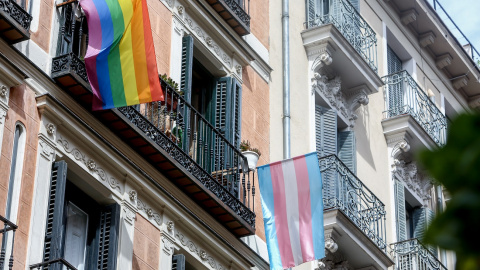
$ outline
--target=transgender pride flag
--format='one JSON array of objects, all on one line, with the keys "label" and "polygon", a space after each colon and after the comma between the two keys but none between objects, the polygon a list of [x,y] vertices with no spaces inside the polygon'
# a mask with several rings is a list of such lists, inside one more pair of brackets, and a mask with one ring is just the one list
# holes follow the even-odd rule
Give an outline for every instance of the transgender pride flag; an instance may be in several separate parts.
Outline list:
[{"label": "transgender pride flag", "polygon": [[296,266],[306,262],[320,259],[325,256],[324,230],[323,221],[322,181],[316,152],[304,155],[258,167],[258,173],[266,238],[271,270],[284,269]]}]

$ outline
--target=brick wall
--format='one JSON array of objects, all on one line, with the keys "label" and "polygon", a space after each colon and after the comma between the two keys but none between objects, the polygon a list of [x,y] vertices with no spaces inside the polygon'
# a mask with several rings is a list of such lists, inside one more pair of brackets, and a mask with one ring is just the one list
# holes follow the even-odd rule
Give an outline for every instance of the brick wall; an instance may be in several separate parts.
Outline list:
[{"label": "brick wall", "polygon": [[[248,140],[251,144],[252,147],[260,149],[261,155],[257,166],[263,165],[269,163],[269,145],[270,116],[269,101],[269,85],[249,66],[243,69],[242,104],[242,140]],[[265,239],[264,233],[263,216],[261,210],[261,204],[257,178],[255,179],[256,193],[255,203],[256,221],[256,234],[263,239]]]},{"label": "brick wall", "polygon": [[25,269],[26,255],[27,251],[33,193],[35,174],[38,139],[39,125],[39,116],[36,105],[35,94],[24,85],[15,87],[10,90],[9,107],[6,118],[0,161],[0,214],[4,216],[6,209],[6,204],[9,180],[15,128],[16,123],[20,122],[25,126],[26,132],[25,149],[23,163],[22,177],[20,191],[20,200],[18,204],[18,214],[16,220],[10,220],[19,226],[15,234],[14,257],[14,269]]},{"label": "brick wall", "polygon": [[137,214],[136,216],[134,236],[133,247],[132,270],[148,270],[159,269],[160,245],[160,231],[141,215]]}]

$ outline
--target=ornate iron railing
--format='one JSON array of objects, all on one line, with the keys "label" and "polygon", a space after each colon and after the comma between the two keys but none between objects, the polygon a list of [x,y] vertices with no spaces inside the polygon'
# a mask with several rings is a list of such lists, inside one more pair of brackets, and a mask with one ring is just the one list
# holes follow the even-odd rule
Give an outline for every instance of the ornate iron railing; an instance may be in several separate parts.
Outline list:
[{"label": "ornate iron railing", "polygon": [[8,250],[10,254],[8,262],[8,269],[10,270],[13,268],[14,260],[13,252],[14,248],[14,244],[15,234],[17,227],[16,225],[4,217],[0,215],[0,222],[4,223],[3,229],[0,230],[0,234],[2,235],[1,247],[0,256],[0,269],[4,269],[6,261],[7,251]]},{"label": "ornate iron railing", "polygon": [[233,145],[191,105],[176,91],[162,80],[162,88],[164,89],[165,101],[151,103],[143,105],[124,107],[118,109],[127,119],[164,150],[187,170],[191,173],[208,189],[245,221],[254,228],[255,224],[254,204],[255,192],[254,177],[253,172],[241,170],[246,167],[246,159],[238,149]]},{"label": "ornate iron railing", "polygon": [[447,268],[437,259],[435,255],[430,252],[427,248],[420,243],[418,239],[411,239],[405,241],[394,243],[390,245],[393,259],[394,257],[395,264],[395,270],[447,270]]},{"label": "ornate iron railing", "polygon": [[32,265],[29,266],[30,269],[37,270],[45,270],[50,268],[48,267],[51,267],[56,266],[53,268],[57,269],[68,270],[77,270],[77,268],[76,268],[64,259],[63,258],[59,258],[59,259],[50,260],[48,261]]},{"label": "ornate iron railing", "polygon": [[363,18],[351,3],[347,0],[330,0],[329,9],[325,15],[317,14],[314,19],[307,21],[305,25],[309,28],[320,26],[328,24],[333,24],[346,39],[368,64],[373,71],[378,72],[377,63],[377,40],[375,31],[370,26]]},{"label": "ornate iron railing", "polygon": [[446,144],[447,130],[447,121],[444,115],[415,81],[406,71],[400,71],[400,72],[388,75],[382,78],[385,84],[386,90],[386,110],[383,115],[385,119],[404,114],[410,114],[432,139],[437,145],[442,146]]},{"label": "ornate iron railing", "polygon": [[11,0],[0,0],[0,10],[4,11],[3,12],[3,13],[8,14],[11,18],[28,32],[30,28],[30,25],[32,20],[32,16],[26,12],[22,6],[18,5],[15,1]]},{"label": "ornate iron railing", "polygon": [[386,253],[386,215],[385,206],[347,167],[335,154],[319,158],[319,165],[322,173],[323,185],[323,194],[324,210],[339,209],[369,238],[381,249]]},{"label": "ornate iron railing", "polygon": [[239,19],[248,27],[250,27],[250,18],[249,14],[250,6],[250,0],[222,0]]}]

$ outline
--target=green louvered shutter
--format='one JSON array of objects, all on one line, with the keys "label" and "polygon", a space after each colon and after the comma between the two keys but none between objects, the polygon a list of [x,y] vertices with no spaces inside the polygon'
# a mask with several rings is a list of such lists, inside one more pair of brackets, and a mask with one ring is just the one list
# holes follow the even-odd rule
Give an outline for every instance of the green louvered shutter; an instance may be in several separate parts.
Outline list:
[{"label": "green louvered shutter", "polygon": [[397,242],[407,240],[407,230],[406,217],[405,194],[405,189],[403,183],[398,180],[395,180],[395,203],[396,213],[397,235]]},{"label": "green louvered shutter", "polygon": [[343,132],[338,132],[338,156],[341,161],[356,175],[356,153],[355,136],[354,131],[347,131]]},{"label": "green louvered shutter", "polygon": [[321,157],[333,154],[337,155],[337,114],[335,110],[329,109],[317,105],[315,106],[316,134],[316,139],[317,153],[319,157]]},{"label": "green louvered shutter", "polygon": [[233,79],[232,84],[232,95],[231,93],[232,101],[232,123],[233,131],[232,144],[237,148],[239,148],[241,139],[241,116],[242,110],[241,112],[242,105],[241,107],[242,99],[242,87],[240,83],[235,79]]},{"label": "green louvered shutter", "polygon": [[96,236],[94,250],[93,254],[94,258],[91,262],[95,265],[92,269],[103,270],[117,269],[116,265],[118,249],[119,227],[120,223],[120,207],[117,203],[104,207],[100,212],[99,221],[96,232]]},{"label": "green louvered shutter", "polygon": [[177,255],[173,255],[172,258],[172,270],[185,270],[185,257],[183,254],[179,254]]},{"label": "green louvered shutter", "polygon": [[[402,112],[403,108],[403,91],[404,91],[403,87],[404,83],[402,79],[398,79],[395,84],[388,84],[388,105],[389,117],[395,116]],[[393,74],[402,71],[402,62],[400,59],[391,48],[390,46],[387,46],[387,66],[389,74]]]},{"label": "green louvered shutter", "polygon": [[318,13],[317,10],[318,1],[321,1],[319,0],[306,0],[306,15],[308,27],[310,27],[314,26],[314,23],[316,19]]},{"label": "green louvered shutter", "polygon": [[[63,258],[64,252],[64,233],[66,218],[64,215],[66,179],[67,175],[67,163],[64,161],[54,162],[52,167],[52,171],[48,204],[47,209],[47,216],[44,249],[44,256],[43,260],[47,261],[59,258]],[[49,267],[50,270],[61,270],[61,265],[57,264]]]},{"label": "green louvered shutter", "polygon": [[[180,89],[183,93],[184,98],[187,103],[191,102],[192,75],[193,63],[193,46],[194,40],[192,36],[186,36],[182,37],[182,49],[181,68],[181,72]],[[190,120],[190,111],[187,106],[183,106],[183,117],[178,124],[184,129],[183,132],[182,146],[185,152],[189,153],[189,144]]]},{"label": "green louvered shutter", "polygon": [[[413,237],[418,239],[418,240],[422,241],[425,234],[427,228],[432,221],[434,217],[434,213],[431,209],[427,208],[418,208],[413,210]],[[427,246],[430,251],[436,256],[437,256],[436,248],[435,248],[431,246]]]},{"label": "green louvered shutter", "polygon": [[[319,158],[337,153],[337,115],[335,110],[329,109],[316,105],[315,108],[315,114],[316,144],[317,154]],[[332,169],[329,169],[322,174],[323,180],[324,208],[326,209],[337,206],[331,203],[336,203],[335,197],[338,199],[340,188],[337,187],[337,172],[332,165]]]},{"label": "green louvered shutter", "polygon": [[191,102],[191,93],[192,79],[193,57],[193,36],[184,36],[182,40],[182,48],[181,71],[181,75],[180,88],[183,93],[185,98],[187,102]]},{"label": "green louvered shutter", "polygon": [[349,1],[355,9],[359,12],[360,12],[360,0],[349,0]]}]

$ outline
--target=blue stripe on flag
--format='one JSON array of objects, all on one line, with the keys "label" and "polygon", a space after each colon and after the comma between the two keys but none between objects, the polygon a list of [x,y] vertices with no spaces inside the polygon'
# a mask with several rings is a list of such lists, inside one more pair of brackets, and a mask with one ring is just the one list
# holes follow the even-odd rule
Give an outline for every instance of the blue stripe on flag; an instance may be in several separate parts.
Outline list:
[{"label": "blue stripe on flag", "polygon": [[317,153],[315,152],[305,155],[309,177],[310,187],[311,210],[312,216],[312,227],[313,243],[315,255],[315,259],[320,259],[325,257],[324,229],[323,210],[322,179],[319,166]]},{"label": "blue stripe on flag", "polygon": [[268,251],[270,264],[270,269],[278,270],[283,269],[282,262],[280,256],[278,241],[276,234],[275,218],[274,213],[274,199],[272,181],[270,169],[269,164],[264,166],[258,167],[258,179],[260,179],[259,184],[261,192],[261,199],[265,230]]}]

